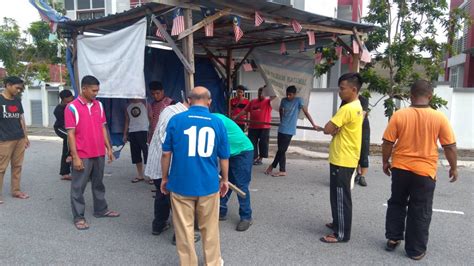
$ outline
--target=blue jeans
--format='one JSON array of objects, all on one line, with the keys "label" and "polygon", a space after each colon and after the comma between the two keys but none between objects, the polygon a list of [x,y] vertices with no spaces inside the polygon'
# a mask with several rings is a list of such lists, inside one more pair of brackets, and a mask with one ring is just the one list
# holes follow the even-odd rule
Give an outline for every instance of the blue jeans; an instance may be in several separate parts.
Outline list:
[{"label": "blue jeans", "polygon": [[[249,186],[251,179],[252,170],[253,162],[253,150],[250,151],[244,151],[237,155],[229,157],[229,181],[237,186],[237,187],[247,194],[246,199],[238,196],[239,206],[240,204],[239,210],[240,220],[252,220],[252,213],[250,199]],[[228,211],[227,204],[229,200],[232,193],[232,190],[229,189],[228,193],[224,197],[220,199],[220,216],[226,216]]]}]

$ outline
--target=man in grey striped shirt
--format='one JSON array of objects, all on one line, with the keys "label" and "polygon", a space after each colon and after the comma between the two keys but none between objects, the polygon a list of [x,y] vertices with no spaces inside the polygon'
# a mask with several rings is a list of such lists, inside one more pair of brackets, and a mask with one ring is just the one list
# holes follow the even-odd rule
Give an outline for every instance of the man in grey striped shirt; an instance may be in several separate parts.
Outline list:
[{"label": "man in grey striped shirt", "polygon": [[154,205],[154,219],[152,225],[152,235],[160,235],[165,230],[169,229],[170,225],[168,221],[170,214],[170,208],[171,206],[169,196],[161,193],[160,189],[162,178],[161,162],[162,152],[162,145],[166,138],[166,130],[169,120],[175,115],[188,110],[188,104],[179,102],[174,105],[167,106],[161,113],[156,128],[154,132],[149,146],[148,161],[145,170],[145,175],[154,181],[156,188],[156,193]]}]

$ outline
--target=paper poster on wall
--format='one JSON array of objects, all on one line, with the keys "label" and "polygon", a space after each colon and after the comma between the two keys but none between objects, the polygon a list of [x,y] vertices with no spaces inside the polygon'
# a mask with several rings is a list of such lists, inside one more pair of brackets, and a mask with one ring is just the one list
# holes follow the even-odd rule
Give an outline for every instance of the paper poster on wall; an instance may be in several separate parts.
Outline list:
[{"label": "paper poster on wall", "polygon": [[[265,82],[269,88],[280,100],[286,96],[286,88],[291,85],[294,85],[297,89],[297,96],[303,99],[305,106],[308,106],[309,97],[313,82],[314,64],[314,60],[311,58],[292,57],[287,55],[281,55],[274,53],[264,51],[260,49],[257,49],[251,53]],[[276,100],[271,102],[274,110],[278,110],[280,102]],[[299,119],[303,119],[303,115],[301,112]]]},{"label": "paper poster on wall", "polygon": [[146,39],[146,31],[147,27],[146,18],[143,19],[128,27],[112,33],[97,37],[79,36],[77,41],[78,47],[77,57],[79,81],[86,75],[93,75],[101,82],[100,86],[99,97],[116,98],[146,98],[146,91],[144,73],[144,62]]}]

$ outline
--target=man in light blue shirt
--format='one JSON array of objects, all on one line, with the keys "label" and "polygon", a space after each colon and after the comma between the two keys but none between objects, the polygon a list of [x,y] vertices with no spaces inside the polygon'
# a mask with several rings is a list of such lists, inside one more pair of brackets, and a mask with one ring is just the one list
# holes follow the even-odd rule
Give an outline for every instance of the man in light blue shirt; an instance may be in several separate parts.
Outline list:
[{"label": "man in light blue shirt", "polygon": [[[194,244],[194,220],[196,214],[203,243],[205,265],[221,265],[222,261],[220,249],[219,230],[219,194],[223,197],[228,191],[228,159],[230,155],[227,132],[222,121],[210,113],[208,108],[211,103],[211,94],[205,87],[195,87],[188,96],[191,106],[189,110],[173,116],[169,122],[166,131],[166,139],[162,146],[163,153],[162,158],[162,174],[161,191],[165,194],[171,193],[171,201],[173,216],[173,224],[175,229],[177,250],[181,265],[199,265]],[[223,179],[219,180],[219,164]],[[171,157],[174,160],[170,170]]]},{"label": "man in light blue shirt", "polygon": [[[320,130],[321,128],[314,123],[312,118],[304,104],[302,98],[296,97],[297,89],[293,84],[286,89],[286,93],[287,97],[281,100],[279,112],[280,114],[280,125],[278,131],[278,135],[277,142],[278,150],[272,163],[265,172],[265,174],[270,174],[275,177],[278,176],[286,176],[286,152],[290,144],[292,138],[296,133],[297,120],[301,109],[315,130]],[[272,173],[273,168],[277,167],[278,164],[280,167],[278,173]]]}]

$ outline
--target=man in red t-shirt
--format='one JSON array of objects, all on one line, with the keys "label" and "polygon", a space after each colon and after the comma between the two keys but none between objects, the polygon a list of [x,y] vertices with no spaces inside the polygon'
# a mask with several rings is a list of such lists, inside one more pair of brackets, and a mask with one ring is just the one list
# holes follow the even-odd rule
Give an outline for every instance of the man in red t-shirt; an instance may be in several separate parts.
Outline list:
[{"label": "man in red t-shirt", "polygon": [[[248,105],[249,101],[248,99],[244,97],[244,92],[246,89],[246,87],[242,85],[238,85],[236,89],[236,97],[232,98],[230,102],[231,110],[231,115],[232,117],[236,116]],[[238,121],[236,121],[236,122],[240,128],[244,131],[245,131],[246,122]],[[242,115],[237,117],[236,119],[248,119],[248,115],[246,114],[247,115]]]},{"label": "man in red t-shirt", "polygon": [[263,95],[263,91],[265,86],[258,89],[258,95],[257,99],[252,100],[246,107],[246,108],[232,118],[240,117],[250,112],[250,120],[252,121],[249,126],[248,136],[252,143],[254,147],[254,165],[262,165],[262,158],[268,158],[269,136],[271,125],[267,124],[257,123],[251,123],[254,122],[260,122],[271,123],[271,111],[272,113],[271,101],[277,97],[275,96],[271,96],[268,98]]}]

